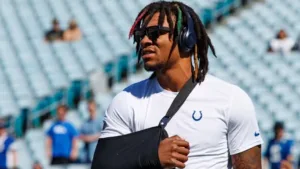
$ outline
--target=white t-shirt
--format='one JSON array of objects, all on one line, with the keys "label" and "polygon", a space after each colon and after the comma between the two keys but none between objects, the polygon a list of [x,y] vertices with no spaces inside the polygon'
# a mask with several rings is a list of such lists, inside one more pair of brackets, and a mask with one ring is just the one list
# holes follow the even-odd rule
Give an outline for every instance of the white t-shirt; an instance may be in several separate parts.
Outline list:
[{"label": "white t-shirt", "polygon": [[[170,136],[177,135],[187,140],[190,144],[190,152],[185,169],[218,169],[231,168],[229,162],[229,154],[236,154],[263,143],[259,133],[255,110],[251,100],[246,93],[236,86],[230,84],[210,75],[207,75],[205,81],[196,86],[182,106],[165,128]],[[166,113],[177,93],[165,90],[160,86],[156,78],[152,78],[136,83],[130,86],[116,96],[113,100],[106,112],[105,118],[106,128],[102,131],[101,138],[123,135],[156,126]]]},{"label": "white t-shirt", "polygon": [[284,38],[286,39],[273,39],[271,42],[271,48],[272,48],[274,52],[279,52],[281,51],[285,53],[290,52],[291,52],[292,49],[295,44],[295,41],[294,40],[289,38]]}]

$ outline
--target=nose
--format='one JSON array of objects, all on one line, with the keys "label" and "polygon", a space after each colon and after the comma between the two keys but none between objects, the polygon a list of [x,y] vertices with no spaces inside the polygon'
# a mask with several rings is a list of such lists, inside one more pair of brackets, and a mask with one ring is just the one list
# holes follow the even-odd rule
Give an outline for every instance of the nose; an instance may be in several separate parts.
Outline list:
[{"label": "nose", "polygon": [[152,43],[151,38],[150,40],[146,34],[141,41],[141,47],[144,48],[151,45]]}]

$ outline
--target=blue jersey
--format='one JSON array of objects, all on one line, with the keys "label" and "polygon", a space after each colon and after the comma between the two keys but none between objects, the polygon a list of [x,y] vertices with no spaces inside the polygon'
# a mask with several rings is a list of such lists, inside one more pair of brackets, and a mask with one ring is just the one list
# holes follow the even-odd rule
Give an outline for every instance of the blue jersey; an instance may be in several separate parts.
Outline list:
[{"label": "blue jersey", "polygon": [[287,160],[287,157],[292,154],[292,150],[293,142],[292,140],[282,139],[278,141],[278,140],[273,139],[271,140],[270,140],[267,148],[265,153],[265,157],[268,158],[268,159],[270,163],[271,169],[280,169],[280,162],[283,160]]},{"label": "blue jersey", "polygon": [[6,165],[7,159],[7,152],[8,152],[11,145],[14,141],[14,139],[13,138],[8,136],[4,141],[3,143],[0,143],[0,169],[7,169],[7,163]]},{"label": "blue jersey", "polygon": [[57,121],[51,126],[47,133],[47,134],[52,140],[52,156],[55,157],[62,157],[69,158],[71,152],[72,146],[72,141],[78,134],[76,130],[71,123],[63,121]]}]

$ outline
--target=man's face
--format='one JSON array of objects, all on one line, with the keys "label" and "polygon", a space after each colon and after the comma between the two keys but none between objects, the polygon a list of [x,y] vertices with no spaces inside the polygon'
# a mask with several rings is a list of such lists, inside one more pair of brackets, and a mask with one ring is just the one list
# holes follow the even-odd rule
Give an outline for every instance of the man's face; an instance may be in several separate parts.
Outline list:
[{"label": "man's face", "polygon": [[96,111],[96,104],[93,102],[92,102],[88,104],[88,109],[90,113],[90,114],[94,114]]},{"label": "man's face", "polygon": [[66,109],[63,107],[59,107],[57,110],[57,116],[59,120],[64,120],[65,118],[66,113]]},{"label": "man's face", "polygon": [[[142,38],[141,43],[141,56],[143,60],[144,64],[144,68],[148,71],[155,71],[160,70],[163,68],[167,68],[171,66],[178,60],[179,56],[179,51],[177,45],[175,47],[169,59],[169,57],[171,49],[173,42],[172,38],[173,37],[169,38],[169,32],[166,30],[168,29],[170,30],[174,28],[169,28],[169,25],[166,18],[166,16],[162,26],[165,30],[161,30],[159,36],[153,38],[148,36],[152,32],[153,33],[155,29],[149,29],[155,27],[153,26],[158,26],[159,13],[155,13],[147,25],[145,25],[146,30],[148,31],[148,35],[147,34]],[[175,20],[173,16],[172,19],[175,24]],[[146,29],[149,28],[148,30]]]},{"label": "man's face", "polygon": [[283,137],[284,133],[284,129],[280,128],[275,130],[275,134],[277,135],[277,139],[278,137],[279,139]]},{"label": "man's face", "polygon": [[280,30],[279,34],[279,38],[282,39],[286,38],[286,34],[284,30]]},{"label": "man's face", "polygon": [[0,137],[4,132],[5,134],[5,128],[0,128]]},{"label": "man's face", "polygon": [[55,31],[59,31],[60,29],[60,27],[58,23],[54,24],[53,23],[53,28]]}]

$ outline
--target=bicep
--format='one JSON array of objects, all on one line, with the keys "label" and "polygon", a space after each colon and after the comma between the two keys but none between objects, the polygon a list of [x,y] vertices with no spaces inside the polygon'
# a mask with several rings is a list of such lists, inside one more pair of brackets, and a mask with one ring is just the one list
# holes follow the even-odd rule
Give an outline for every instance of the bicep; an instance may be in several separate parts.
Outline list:
[{"label": "bicep", "polygon": [[48,136],[46,138],[46,146],[51,146],[52,144],[52,138]]},{"label": "bicep", "polygon": [[262,168],[261,155],[261,146],[255,146],[245,151],[231,156],[232,161],[233,169],[260,169]]},{"label": "bicep", "polygon": [[128,100],[126,98],[126,94],[125,92],[121,92],[115,97],[110,105],[106,111],[105,114],[103,125],[103,129],[101,132],[101,138],[111,137],[116,136],[123,135],[131,133],[131,122],[132,112],[129,108],[128,104]]},{"label": "bicep", "polygon": [[259,145],[263,143],[259,129],[254,106],[251,100],[247,94],[240,89],[235,89],[234,92],[235,93],[232,101],[230,110],[228,114],[228,140],[229,150],[231,155],[240,153],[253,147]]}]

